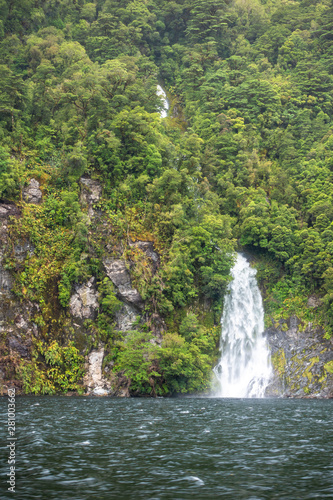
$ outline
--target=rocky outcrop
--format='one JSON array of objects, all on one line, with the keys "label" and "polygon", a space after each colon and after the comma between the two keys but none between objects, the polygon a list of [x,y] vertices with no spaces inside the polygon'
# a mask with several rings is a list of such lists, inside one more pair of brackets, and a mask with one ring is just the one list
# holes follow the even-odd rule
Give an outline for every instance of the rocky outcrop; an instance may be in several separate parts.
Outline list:
[{"label": "rocky outcrop", "polygon": [[280,396],[300,398],[310,397],[315,398],[333,398],[333,344],[332,339],[325,339],[323,329],[315,327],[310,323],[304,327],[295,315],[287,321],[281,319],[278,328],[270,328],[265,332],[272,355],[272,362],[274,370],[274,376],[266,391],[266,396]]},{"label": "rocky outcrop", "polygon": [[163,339],[162,335],[167,329],[166,323],[165,322],[161,315],[157,313],[152,313],[147,320],[147,325],[148,323],[150,329],[153,333],[158,344],[161,345]]},{"label": "rocky outcrop", "polygon": [[92,350],[86,359],[85,370],[86,373],[83,380],[86,390],[87,395],[98,396],[107,396],[128,397],[130,396],[129,391],[130,379],[121,374],[118,377],[111,373],[113,362],[109,363],[109,365],[105,367],[103,373],[103,363],[105,351],[103,346],[99,345],[98,349]]},{"label": "rocky outcrop", "polygon": [[107,276],[110,278],[113,283],[117,288],[118,295],[120,299],[129,304],[135,307],[139,310],[143,310],[144,303],[142,298],[136,288],[132,288],[130,275],[126,267],[126,263],[123,259],[109,258],[105,258],[103,262]]},{"label": "rocky outcrop", "polygon": [[40,186],[39,182],[35,179],[31,179],[28,186],[24,187],[22,192],[23,198],[27,203],[39,204],[42,200],[42,191],[40,190]]},{"label": "rocky outcrop", "polygon": [[310,308],[315,308],[319,307],[322,303],[322,299],[313,295],[308,298],[307,305]]},{"label": "rocky outcrop", "polygon": [[89,217],[93,217],[95,213],[93,207],[94,203],[96,203],[100,198],[102,193],[102,189],[101,184],[97,181],[93,180],[89,178],[82,177],[80,180],[81,186],[81,204],[88,206],[88,213]]},{"label": "rocky outcrop", "polygon": [[0,218],[1,220],[8,219],[8,217],[12,216],[16,216],[20,213],[16,205],[12,204],[0,204]]},{"label": "rocky outcrop", "polygon": [[83,381],[86,388],[88,394],[101,396],[105,396],[109,394],[111,390],[111,385],[107,379],[103,377],[102,372],[102,367],[104,355],[104,348],[100,346],[97,350],[92,350],[87,358],[85,369],[86,367],[86,374]]},{"label": "rocky outcrop", "polygon": [[83,319],[94,318],[97,309],[99,305],[98,302],[98,296],[99,296],[94,284],[96,278],[91,278],[87,283],[80,285],[75,286],[75,293],[71,296],[70,303],[70,309],[71,315],[77,318]]},{"label": "rocky outcrop", "polygon": [[20,357],[25,358],[30,358],[30,355],[32,343],[30,338],[25,338],[23,339],[21,335],[17,333],[16,336],[9,336],[8,340],[8,344],[10,352],[13,353],[17,353]]},{"label": "rocky outcrop", "polygon": [[[103,338],[96,320],[99,310],[99,295],[94,277],[83,283],[75,285],[69,302],[69,312],[63,309],[57,297],[59,276],[55,276],[53,281],[47,284],[46,302],[50,299],[45,310],[39,305],[28,300],[29,293],[23,292],[23,296],[19,299],[11,291],[15,283],[14,269],[18,276],[36,250],[24,233],[7,233],[10,226],[10,216],[20,217],[20,212],[14,204],[0,204],[0,393],[6,393],[6,388],[13,385],[17,388],[18,392],[23,392],[22,367],[30,364],[36,339],[46,343],[59,335],[62,345],[67,345],[67,341],[73,341],[82,355],[90,345],[99,345],[98,349],[93,349],[86,358],[86,372],[83,383],[89,394],[100,395],[129,396],[130,379],[122,372],[116,374],[109,344],[103,345]],[[104,272],[99,278],[103,279],[106,274],[114,284],[118,298],[122,301],[122,306],[113,316],[108,318],[110,330],[124,332],[128,332],[137,328],[138,320],[148,325],[154,333],[157,343],[161,342],[161,332],[166,328],[163,319],[157,314],[144,314],[144,301],[131,279],[131,270],[142,264],[146,272],[145,279],[149,279],[157,270],[160,264],[160,259],[151,241],[121,241],[114,237],[112,224],[106,215],[99,211],[95,205],[101,197],[102,187],[99,182],[83,177],[80,181],[82,210],[89,213],[84,220],[88,226],[89,237],[94,244],[87,249],[88,257],[98,258],[103,254]],[[32,178],[22,192],[22,197],[28,203],[39,203],[43,202],[42,191],[38,181]],[[11,269],[6,268],[6,256],[10,256]],[[127,260],[122,258],[126,249]]]},{"label": "rocky outcrop", "polygon": [[117,329],[124,332],[131,330],[134,328],[134,324],[138,317],[137,310],[132,306],[128,304],[124,303],[120,310],[115,314],[116,321],[117,325]]}]

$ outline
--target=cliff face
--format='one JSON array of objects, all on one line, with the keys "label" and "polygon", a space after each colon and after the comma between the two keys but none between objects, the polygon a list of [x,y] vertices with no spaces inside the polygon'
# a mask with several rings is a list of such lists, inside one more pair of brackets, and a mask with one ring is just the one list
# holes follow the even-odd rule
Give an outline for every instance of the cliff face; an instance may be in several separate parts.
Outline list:
[{"label": "cliff face", "polygon": [[[19,389],[22,383],[18,379],[17,369],[22,360],[28,362],[31,358],[31,341],[33,333],[37,334],[37,327],[31,320],[37,310],[38,306],[29,302],[20,303],[11,291],[14,281],[14,274],[7,269],[4,262],[5,258],[5,253],[9,250],[8,245],[8,229],[10,217],[19,217],[20,213],[17,207],[13,204],[1,204],[0,207],[0,391],[6,390],[6,384],[15,384]],[[32,247],[28,243],[24,244],[18,244],[11,248],[10,250],[18,262],[23,260],[32,251]]]},{"label": "cliff face", "polygon": [[270,328],[265,331],[272,355],[272,362],[274,370],[274,377],[266,392],[266,396],[279,396],[301,398],[333,398],[333,339],[324,339],[324,330],[309,323],[304,326],[296,316],[291,316],[288,321],[280,320],[278,328]]},{"label": "cliff face", "polygon": [[[98,182],[84,177],[81,181],[80,205],[87,217],[86,222],[91,240],[99,240],[98,249],[90,247],[90,254],[86,258],[99,256],[100,268],[96,275],[73,284],[67,307],[60,307],[57,295],[59,291],[59,281],[45,294],[49,304],[48,316],[38,303],[27,299],[12,289],[23,267],[35,254],[35,249],[29,239],[11,237],[12,218],[21,219],[20,209],[14,204],[0,204],[0,394],[6,393],[8,386],[16,386],[18,392],[34,392],[49,393],[58,390],[58,386],[52,387],[44,383],[53,367],[63,369],[66,360],[61,360],[58,367],[56,359],[51,357],[61,353],[57,346],[77,346],[81,362],[83,379],[79,382],[80,389],[88,394],[128,396],[129,380],[121,374],[114,376],[110,342],[107,333],[97,326],[98,318],[103,315],[114,338],[126,338],[127,332],[135,330],[138,324],[149,322],[158,344],[165,326],[160,316],[144,313],[145,302],[133,283],[132,276],[137,264],[144,261],[152,276],[159,267],[160,259],[151,241],[129,241],[129,246],[135,250],[136,264],[125,253],[126,244],[114,245],[113,229],[100,212],[94,210],[94,204],[100,199],[102,188]],[[42,203],[42,193],[36,180],[32,179],[22,193],[22,197],[26,204],[36,205]],[[103,304],[106,298],[113,301],[114,306],[111,314]],[[45,351],[47,344],[54,350]],[[76,370],[77,379],[81,372]],[[55,322],[56,328],[51,327]]]},{"label": "cliff face", "polygon": [[[101,395],[129,396],[131,380],[121,372],[114,373],[114,353],[117,348],[117,339],[125,340],[129,334],[145,323],[153,334],[152,345],[161,346],[162,335],[167,329],[162,317],[156,312],[147,312],[145,299],[136,279],[138,268],[145,270],[144,281],[154,276],[160,265],[160,257],[152,241],[135,240],[129,237],[127,242],[116,240],[113,226],[96,207],[101,197],[102,190],[99,182],[83,177],[80,184],[81,193],[80,200],[81,208],[86,215],[86,223],[89,233],[89,241],[94,241],[86,258],[98,258],[100,266],[96,274],[80,280],[71,286],[67,307],[60,307],[58,297],[59,281],[52,285],[45,295],[47,304],[28,299],[17,283],[24,266],[35,257],[36,250],[29,238],[11,236],[12,222],[21,218],[20,209],[14,204],[0,204],[0,392],[6,394],[7,387],[14,384],[21,392],[51,393],[58,390],[65,370],[70,369],[81,390],[88,394]],[[325,339],[323,330],[309,323],[305,325],[295,315],[286,320],[280,320],[278,326],[265,331],[271,351],[275,376],[267,389],[267,396],[327,398],[333,397],[333,340]],[[39,183],[33,179],[21,193],[26,205],[38,205],[43,202]],[[47,378],[58,369],[58,377],[51,386]],[[75,384],[61,387],[63,392],[74,390]],[[70,350],[72,345],[77,347],[77,353]],[[110,314],[110,300],[113,308]],[[76,367],[80,360],[81,368]]]}]

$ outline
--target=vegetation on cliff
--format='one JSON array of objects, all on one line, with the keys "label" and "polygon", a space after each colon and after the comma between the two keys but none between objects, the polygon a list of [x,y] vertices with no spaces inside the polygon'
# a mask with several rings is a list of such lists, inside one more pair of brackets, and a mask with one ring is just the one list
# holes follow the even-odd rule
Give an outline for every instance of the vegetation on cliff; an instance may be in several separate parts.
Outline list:
[{"label": "vegetation on cliff", "polygon": [[[260,280],[265,291],[270,322],[296,312],[322,324],[329,335],[333,325],[333,220],[332,147],[333,83],[332,66],[333,8],[331,1],[229,0],[96,0],[90,3],[83,0],[1,0],[0,43],[0,195],[2,202],[16,201],[22,216],[12,220],[5,264],[15,276],[14,292],[18,300],[39,304],[34,320],[39,332],[33,339],[33,358],[18,367],[27,391],[44,392],[76,389],[83,372],[81,355],[103,341],[113,377],[127,376],[130,393],[168,394],[206,389],[209,383],[211,365],[217,353],[219,316],[237,243],[257,255]],[[102,264],[107,251],[114,259],[121,255],[129,265],[132,280],[144,302],[141,320],[125,335],[114,326],[120,299]],[[93,276],[98,284],[99,306],[96,317],[85,322],[86,338],[80,340],[69,320],[69,303],[75,286],[86,283]],[[91,218],[81,196],[81,177],[97,180],[103,186],[102,198],[94,205],[99,217]],[[20,194],[32,177],[38,181],[43,194],[43,204],[29,204]],[[131,244],[136,241],[152,241],[160,262],[154,270],[144,255]],[[161,101],[156,92],[157,82],[162,82],[173,99],[168,118],[160,119]],[[34,251],[19,261],[12,252],[14,245],[29,240]],[[316,312],[305,312],[306,299],[311,293],[323,299]]]}]

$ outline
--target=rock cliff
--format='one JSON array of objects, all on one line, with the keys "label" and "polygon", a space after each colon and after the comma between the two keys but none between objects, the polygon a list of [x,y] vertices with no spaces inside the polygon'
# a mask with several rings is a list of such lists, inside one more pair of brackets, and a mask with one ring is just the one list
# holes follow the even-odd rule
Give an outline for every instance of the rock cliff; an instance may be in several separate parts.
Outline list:
[{"label": "rock cliff", "polygon": [[265,333],[272,353],[272,362],[274,370],[274,376],[265,393],[269,396],[279,396],[301,398],[333,398],[333,340],[324,338],[324,331],[320,328],[314,326],[310,323],[303,325],[295,315],[286,320],[280,320],[278,328],[268,328]]},{"label": "rock cliff", "polygon": [[[90,276],[73,284],[67,307],[60,307],[57,296],[60,279],[51,285],[47,299],[48,323],[44,321],[40,306],[37,302],[27,300],[24,295],[15,293],[16,269],[22,270],[23,266],[34,256],[35,249],[30,239],[10,237],[12,218],[20,218],[20,209],[14,204],[0,204],[0,393],[6,393],[7,387],[14,384],[19,392],[24,390],[22,379],[22,367],[28,367],[29,378],[33,377],[33,361],[39,367],[46,370],[43,348],[36,351],[36,345],[66,346],[73,342],[79,349],[84,358],[84,374],[82,387],[86,394],[128,396],[129,381],[121,374],[116,378],[112,372],[113,361],[110,357],[110,346],[105,328],[111,329],[119,338],[123,338],[130,330],[135,330],[138,323],[148,320],[154,329],[158,342],[159,334],[165,327],[162,319],[155,314],[150,315],[144,312],[145,302],[138,290],[133,284],[132,274],[137,265],[124,250],[126,246],[122,243],[116,245],[112,226],[95,206],[101,198],[102,187],[98,181],[83,177],[80,182],[80,204],[83,211],[90,239],[98,242],[97,247],[91,246],[85,258],[96,258],[96,251],[101,255],[98,276]],[[144,260],[152,276],[159,266],[159,257],[152,242],[129,239],[126,247],[133,250]],[[22,191],[23,206],[36,205],[44,202],[39,182],[35,179],[30,179],[29,183]],[[115,310],[111,313],[105,305],[112,295],[112,286],[115,294]],[[107,324],[99,328],[97,319],[100,315]],[[12,265],[7,267],[9,259]]]},{"label": "rock cliff", "polygon": [[[49,283],[42,304],[28,299],[21,287],[17,287],[17,277],[29,260],[34,258],[36,250],[29,238],[11,235],[12,220],[20,220],[22,207],[29,206],[39,210],[43,203],[42,190],[38,181],[32,178],[22,192],[23,205],[6,203],[0,204],[0,392],[5,394],[8,385],[15,385],[19,391],[23,391],[22,367],[26,368],[26,378],[32,378],[37,365],[46,371],[44,344],[52,347],[45,357],[56,356],[58,345],[65,346],[77,345],[84,362],[83,390],[86,394],[128,396],[130,381],[121,373],[115,375],[112,369],[114,365],[110,337],[123,339],[140,324],[146,323],[154,334],[156,345],[161,343],[161,333],[167,329],[163,319],[155,310],[147,311],[144,292],[138,285],[138,267],[145,272],[143,281],[154,276],[160,265],[160,256],[152,242],[128,237],[126,242],[116,240],[114,227],[104,216],[98,204],[102,195],[102,187],[97,181],[82,177],[80,184],[80,204],[85,217],[89,240],[88,253],[83,255],[83,259],[92,259],[100,264],[95,273],[73,282],[70,286],[67,306],[60,306],[58,296],[61,276]],[[268,396],[333,398],[333,340],[325,339],[323,330],[310,324],[305,325],[294,315],[288,321],[280,320],[279,325],[265,331],[272,354],[274,376],[267,390]],[[310,297],[308,307],[318,307],[318,300]],[[70,356],[70,349],[65,356]]]}]

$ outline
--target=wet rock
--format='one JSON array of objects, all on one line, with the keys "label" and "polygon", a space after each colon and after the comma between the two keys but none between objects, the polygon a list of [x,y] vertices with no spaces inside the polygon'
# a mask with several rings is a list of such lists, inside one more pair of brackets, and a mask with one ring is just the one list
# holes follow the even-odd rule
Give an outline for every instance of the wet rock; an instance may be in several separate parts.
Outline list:
[{"label": "wet rock", "polygon": [[328,363],[333,362],[333,344],[332,339],[324,339],[324,330],[309,323],[304,329],[296,316],[292,316],[287,322],[283,322],[278,328],[270,328],[265,332],[271,351],[274,370],[274,376],[266,391],[266,395],[273,396],[282,396],[304,398],[333,397],[333,374],[328,371]]},{"label": "wet rock", "polygon": [[30,355],[30,346],[29,342],[28,345],[22,341],[21,337],[10,337],[8,343],[11,350],[16,352],[22,357],[29,357]]},{"label": "wet rock", "polygon": [[118,390],[117,394],[116,392],[117,397],[121,397],[128,398],[130,397],[129,388],[130,387],[120,387]]},{"label": "wet rock", "polygon": [[83,381],[86,386],[88,394],[99,395],[103,396],[109,394],[111,390],[111,386],[108,380],[103,377],[102,370],[102,366],[104,355],[104,347],[101,346],[96,350],[91,351],[87,358],[86,365],[86,374]]},{"label": "wet rock", "polygon": [[[8,240],[8,231],[9,217],[18,216],[20,212],[14,204],[0,204],[0,295],[7,296],[10,294],[14,281],[12,274],[4,267],[4,260],[7,248]],[[34,248],[28,240],[19,245],[17,243],[14,247],[14,257],[19,263],[24,261],[28,253],[32,255]],[[1,300],[0,302],[0,310],[1,308]]]},{"label": "wet rock", "polygon": [[118,294],[121,299],[131,305],[134,305],[137,309],[141,310],[144,305],[143,300],[138,291],[134,288],[132,288],[130,275],[126,267],[126,263],[123,259],[107,258],[103,260],[103,262],[107,275],[118,289]]},{"label": "wet rock", "polygon": [[22,193],[23,195],[23,199],[28,203],[38,204],[41,203],[42,199],[42,191],[40,190],[40,186],[39,182],[35,179],[31,179],[29,185],[24,188]]},{"label": "wet rock", "polygon": [[[0,391],[5,393],[8,387],[15,387],[18,394],[22,393],[22,381],[20,375],[19,367],[22,360],[29,360],[31,357],[32,335],[38,336],[37,327],[30,321],[37,313],[37,306],[29,301],[25,300],[20,300],[11,293],[14,282],[14,274],[5,268],[5,257],[8,251],[8,230],[10,223],[10,218],[19,216],[20,212],[14,204],[7,203],[5,204],[0,204],[0,330],[1,334],[0,345],[0,371],[3,375],[0,378]],[[16,261],[24,260],[27,254],[29,243],[22,241],[22,245],[26,247],[22,250],[17,248],[17,242],[14,247],[10,246],[11,257],[14,257]]]},{"label": "wet rock", "polygon": [[94,281],[96,280],[92,277],[88,282],[82,285],[77,285],[75,288],[75,292],[72,296],[70,300],[70,311],[72,316],[83,319],[93,318],[99,305],[98,302],[98,297],[99,295],[95,288]]},{"label": "wet rock", "polygon": [[18,215],[19,214],[19,210],[18,209],[15,205],[11,204],[0,204],[0,219],[7,218],[10,216]]},{"label": "wet rock", "polygon": [[157,313],[152,313],[154,314],[151,314],[147,321],[148,324],[150,329],[153,333],[156,339],[156,343],[160,345],[161,345],[163,338],[162,334],[167,330],[166,324],[162,317]]},{"label": "wet rock", "polygon": [[3,294],[8,294],[10,291],[13,285],[13,279],[9,271],[5,270],[1,264],[0,265],[0,295]]},{"label": "wet rock", "polygon": [[131,379],[122,374],[118,374],[117,378],[114,382],[114,386],[112,390],[112,396],[121,397],[130,397],[130,393],[129,388],[131,383]]}]

